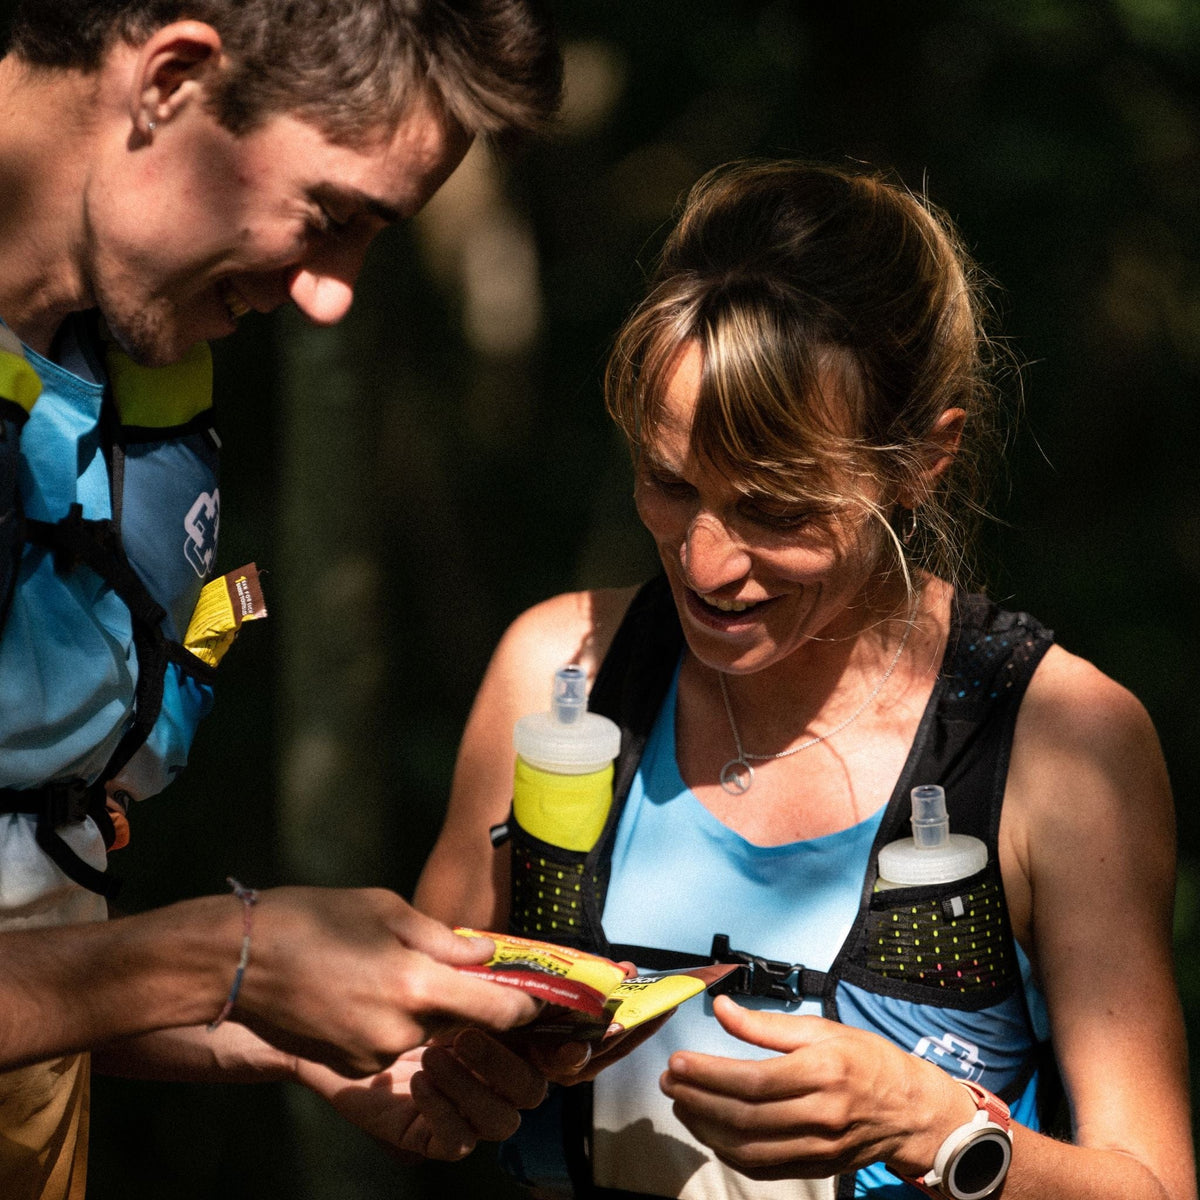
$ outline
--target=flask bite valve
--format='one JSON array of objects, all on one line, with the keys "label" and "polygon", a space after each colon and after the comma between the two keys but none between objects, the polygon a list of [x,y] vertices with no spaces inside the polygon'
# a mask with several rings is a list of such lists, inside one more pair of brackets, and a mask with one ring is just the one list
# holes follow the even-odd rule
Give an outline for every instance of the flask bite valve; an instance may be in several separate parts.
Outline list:
[{"label": "flask bite valve", "polygon": [[986,866],[988,856],[986,844],[973,836],[951,833],[944,789],[941,785],[927,784],[914,787],[910,792],[912,837],[889,843],[880,850],[878,858],[878,887],[917,886],[951,882],[976,874]]}]

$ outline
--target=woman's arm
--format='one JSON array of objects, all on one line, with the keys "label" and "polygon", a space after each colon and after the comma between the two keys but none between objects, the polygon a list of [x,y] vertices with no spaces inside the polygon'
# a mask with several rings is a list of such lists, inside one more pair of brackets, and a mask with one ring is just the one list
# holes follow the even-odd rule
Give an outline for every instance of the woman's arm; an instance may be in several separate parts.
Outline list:
[{"label": "woman's arm", "polygon": [[[1158,739],[1145,709],[1132,695],[1083,660],[1052,649],[1035,675],[1020,714],[1006,800],[1013,832],[1006,840],[1021,866],[1015,880],[1029,880],[1030,948],[1050,1010],[1053,1040],[1071,1107],[1074,1143],[1091,1154],[1071,1155],[1068,1166],[1081,1195],[1161,1196],[1189,1200],[1196,1195],[1183,1020],[1174,978],[1171,936],[1175,885],[1174,806]],[[1050,1154],[1058,1148],[1039,1145],[1036,1152]]]},{"label": "woman's arm", "polygon": [[[1182,1020],[1172,972],[1170,935],[1174,877],[1173,816],[1165,769],[1150,720],[1134,698],[1081,660],[1053,649],[1037,672],[1021,711],[1009,776],[1002,834],[1002,864],[1015,924],[1033,953],[1050,1009],[1055,1046],[1072,1110],[1072,1145],[1017,1127],[1006,1196],[1010,1200],[1192,1200],[1196,1197]],[[754,1177],[818,1176],[882,1161],[902,1176],[927,1172],[943,1138],[972,1115],[971,1099],[940,1070],[876,1036],[821,1020],[752,1012],[721,999],[716,1015],[732,1034],[780,1053],[760,1062],[679,1053],[662,1081],[681,1120],[725,1161]]]},{"label": "woman's arm", "polygon": [[512,737],[514,724],[521,716],[549,709],[553,676],[558,667],[574,662],[585,667],[591,681],[634,592],[628,589],[562,594],[529,609],[513,622],[496,648],[474,702],[459,749],[447,813],[442,831],[420,878],[414,898],[417,908],[449,924],[503,930],[508,918],[508,849],[493,849],[488,830],[508,817],[511,805],[514,756]]}]

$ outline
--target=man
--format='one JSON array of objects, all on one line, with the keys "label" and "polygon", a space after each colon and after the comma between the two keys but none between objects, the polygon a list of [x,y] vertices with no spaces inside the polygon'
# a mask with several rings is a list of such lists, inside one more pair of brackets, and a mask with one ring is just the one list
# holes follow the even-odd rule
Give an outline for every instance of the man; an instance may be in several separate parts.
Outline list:
[{"label": "man", "polygon": [[[503,1136],[543,1086],[528,1068],[480,1052],[471,1030],[418,1063],[396,1057],[451,1023],[507,1028],[533,1015],[527,999],[453,970],[487,954],[383,891],[288,889],[203,898],[106,924],[104,856],[130,800],[157,792],[183,765],[196,725],[210,704],[211,672],[182,643],[201,586],[212,573],[218,510],[206,340],[232,333],[241,315],[293,302],[316,324],[343,318],[370,240],[386,225],[412,217],[458,164],[474,136],[504,137],[544,125],[559,100],[560,60],[538,0],[21,0],[0,72],[0,826],[0,1160],[0,1196],[83,1195],[89,1050],[104,1069],[163,1078],[301,1078],[365,1127],[404,1149],[455,1158],[478,1136]],[[357,1089],[342,1076],[389,1075]]]}]

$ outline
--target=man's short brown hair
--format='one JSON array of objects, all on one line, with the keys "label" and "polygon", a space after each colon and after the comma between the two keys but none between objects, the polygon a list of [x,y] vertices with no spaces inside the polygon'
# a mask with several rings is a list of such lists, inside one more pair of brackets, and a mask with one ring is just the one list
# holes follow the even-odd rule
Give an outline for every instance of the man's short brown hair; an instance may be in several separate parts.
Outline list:
[{"label": "man's short brown hair", "polygon": [[35,67],[95,71],[118,38],[136,46],[172,20],[191,19],[210,24],[220,35],[229,64],[213,94],[216,116],[235,133],[246,133],[271,115],[287,113],[309,120],[333,140],[353,144],[397,123],[416,93],[431,90],[450,116],[472,134],[500,139],[537,131],[548,123],[560,102],[562,64],[545,0],[53,0],[20,0],[12,22],[10,51]]}]

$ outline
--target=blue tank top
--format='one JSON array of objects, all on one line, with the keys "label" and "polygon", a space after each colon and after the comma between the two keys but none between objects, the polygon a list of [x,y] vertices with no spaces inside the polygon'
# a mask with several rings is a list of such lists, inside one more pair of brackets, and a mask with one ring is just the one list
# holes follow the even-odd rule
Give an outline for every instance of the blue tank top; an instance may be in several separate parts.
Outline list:
[{"label": "blue tank top", "polygon": [[[863,875],[884,807],[854,826],[822,837],[770,846],[755,845],[716,819],[682,781],[675,750],[677,671],[643,756],[618,828],[603,919],[606,932],[617,943],[668,947],[705,957],[715,932],[728,933],[732,946],[752,948],[755,954],[820,970],[830,968],[858,911]],[[672,1053],[684,1049],[736,1058],[762,1058],[772,1054],[727,1035],[712,1015],[711,998],[706,995],[684,1004],[658,1034],[636,1052],[602,1073],[595,1082],[593,1104],[593,1172],[597,1185],[661,1195],[723,1195],[748,1184],[742,1177],[704,1179],[728,1173],[678,1122],[657,1083]],[[776,1011],[821,1015],[819,1000],[796,1003],[742,996],[738,1003]],[[799,1195],[795,1180],[772,1185],[754,1184],[755,1196]],[[646,1121],[638,1135],[638,1154],[628,1154],[621,1132]]]},{"label": "blue tank top", "polygon": [[[716,819],[683,782],[676,757],[675,720],[678,668],[644,752],[617,830],[603,921],[613,943],[665,947],[706,956],[715,931],[729,934],[731,944],[762,956],[828,971],[856,921],[871,850],[887,805],[849,828],[816,838],[770,846],[755,845]],[[597,1077],[593,1101],[593,1171],[596,1184],[656,1195],[740,1195],[749,1182],[720,1165],[678,1122],[657,1083],[672,1053],[684,1049],[737,1058],[764,1058],[773,1054],[730,1037],[714,1019],[708,996],[684,1004],[654,1039]],[[859,1172],[854,1195],[880,1199],[899,1182],[879,1164]],[[1035,1032],[1045,1038],[1045,1004],[1033,981],[1028,960],[1017,947]],[[822,1015],[818,999],[792,1003],[760,997],[738,997],[739,1004],[774,1011]],[[799,1195],[795,1180],[748,1186],[756,1200]],[[869,1029],[873,1024],[872,1003],[889,1003],[864,993],[857,996],[865,1012],[841,1014],[844,1021]],[[1036,1128],[1032,1084],[1014,1106],[1014,1119]],[[637,1153],[631,1154],[618,1132],[648,1121],[636,1133]],[[1027,1049],[1028,1032],[1012,1029],[1014,1057]],[[703,1180],[702,1173],[729,1176],[721,1182]]]}]

